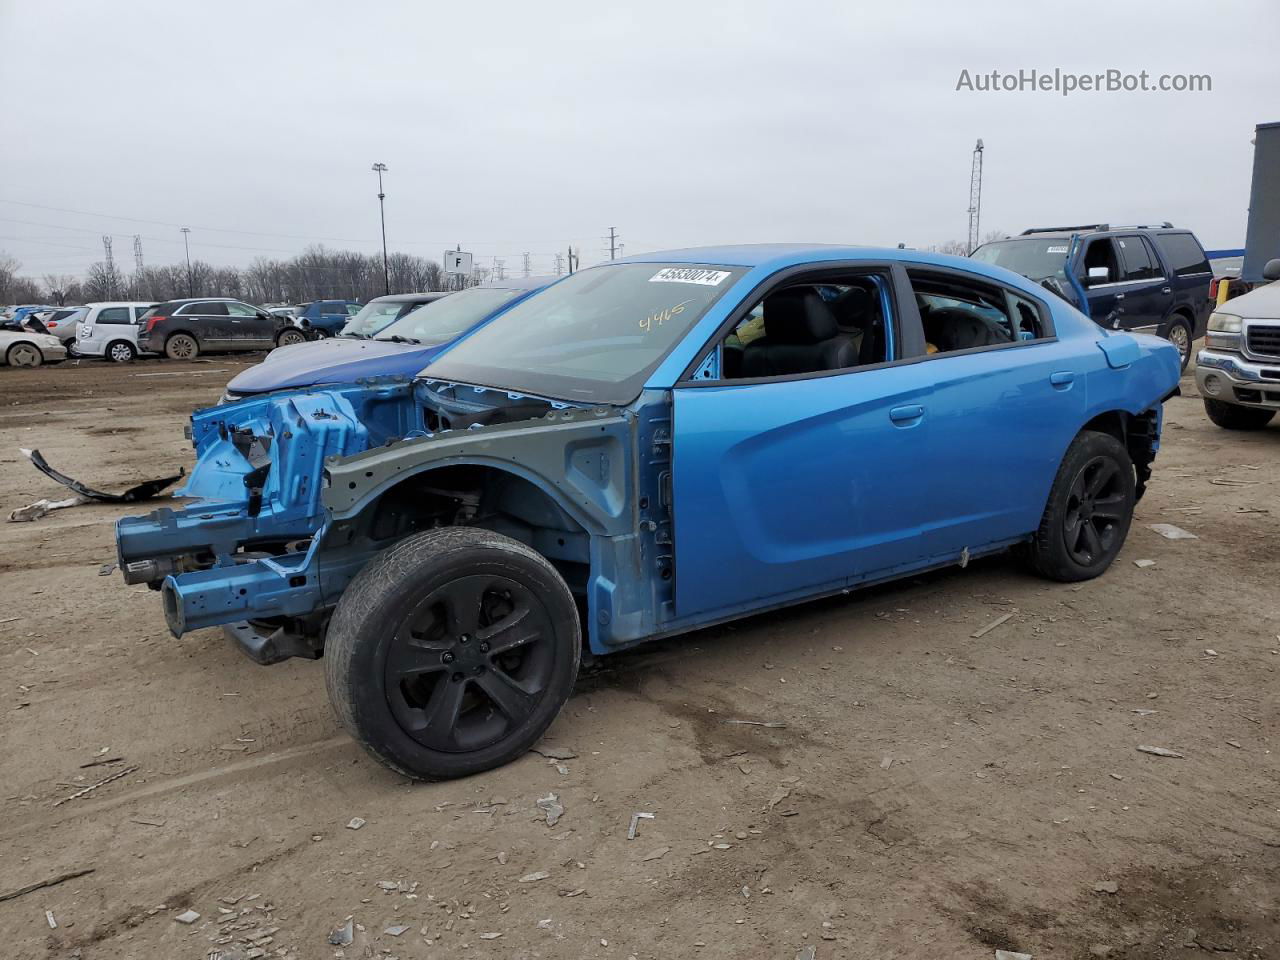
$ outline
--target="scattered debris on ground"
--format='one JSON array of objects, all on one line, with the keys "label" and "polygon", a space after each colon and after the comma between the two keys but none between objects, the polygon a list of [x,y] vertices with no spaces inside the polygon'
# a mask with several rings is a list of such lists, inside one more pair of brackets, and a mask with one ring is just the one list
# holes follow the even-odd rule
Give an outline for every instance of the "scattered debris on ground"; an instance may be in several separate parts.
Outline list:
[{"label": "scattered debris on ground", "polygon": [[637,812],[632,815],[627,834],[627,840],[636,840],[639,821],[643,819],[655,819],[655,814],[651,812]]},{"label": "scattered debris on ground", "polygon": [[552,793],[545,797],[537,800],[536,805],[545,813],[545,821],[548,826],[555,826],[564,814],[564,808],[556,794]]}]

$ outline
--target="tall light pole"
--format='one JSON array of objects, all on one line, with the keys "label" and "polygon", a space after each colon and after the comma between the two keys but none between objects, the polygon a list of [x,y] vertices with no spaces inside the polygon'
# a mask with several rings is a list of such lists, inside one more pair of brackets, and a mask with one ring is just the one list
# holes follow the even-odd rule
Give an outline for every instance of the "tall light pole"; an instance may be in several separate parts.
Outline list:
[{"label": "tall light pole", "polygon": [[193,286],[193,280],[189,249],[189,238],[190,229],[185,226],[180,228],[184,236],[184,247],[186,255],[188,288],[188,297],[194,297]]},{"label": "tall light pole", "polygon": [[380,205],[380,212],[382,236],[384,274],[384,290],[386,294],[390,295],[388,261],[386,240],[384,195],[382,180],[382,175],[388,168],[384,163],[376,162],[371,169],[377,173],[379,186],[378,198]]}]

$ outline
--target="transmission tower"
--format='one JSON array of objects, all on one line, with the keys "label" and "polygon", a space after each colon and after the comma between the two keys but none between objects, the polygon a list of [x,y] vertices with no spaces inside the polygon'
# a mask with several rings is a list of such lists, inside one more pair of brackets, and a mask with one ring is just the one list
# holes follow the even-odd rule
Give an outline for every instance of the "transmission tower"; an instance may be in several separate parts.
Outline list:
[{"label": "transmission tower", "polygon": [[113,256],[113,239],[111,235],[103,235],[102,239],[104,251],[104,257],[107,270],[108,282],[107,295],[109,299],[117,298],[116,281],[117,274]]},{"label": "transmission tower", "polygon": [[495,279],[499,281],[505,279],[505,260],[500,258],[494,257],[494,267]]},{"label": "transmission tower", "polygon": [[968,231],[968,253],[972,254],[978,245],[979,239],[979,229],[984,145],[982,140],[978,139],[973,152],[971,174]]},{"label": "transmission tower", "polygon": [[525,251],[522,255],[523,260],[522,267],[522,273],[524,277],[529,277],[531,274],[531,267],[530,258],[531,254]]},{"label": "transmission tower", "polygon": [[618,237],[615,226],[609,228],[609,235],[607,239],[609,244],[610,261],[616,259],[618,251]]},{"label": "transmission tower", "polygon": [[557,252],[555,255],[555,268],[554,268],[556,276],[560,276],[563,274],[564,266],[564,254]]}]

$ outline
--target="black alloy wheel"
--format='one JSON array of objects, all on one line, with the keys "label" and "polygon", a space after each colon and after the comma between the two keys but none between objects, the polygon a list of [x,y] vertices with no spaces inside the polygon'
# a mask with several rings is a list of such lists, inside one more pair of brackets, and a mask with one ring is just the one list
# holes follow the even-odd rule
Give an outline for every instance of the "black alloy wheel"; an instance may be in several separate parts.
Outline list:
[{"label": "black alloy wheel", "polygon": [[342,725],[377,759],[403,775],[426,780],[448,779],[494,768],[517,758],[543,734],[571,693],[581,657],[581,634],[576,603],[563,578],[547,559],[522,543],[481,528],[451,526],[410,536],[375,556],[345,589],[327,631],[324,655],[329,696]]},{"label": "black alloy wheel", "polygon": [[1122,520],[1128,508],[1128,499],[1123,487],[1120,465],[1108,457],[1098,456],[1086,463],[1077,473],[1070,489],[1067,506],[1063,516],[1063,537],[1067,551],[1082,566],[1090,566],[1113,551]]},{"label": "black alloy wheel", "polygon": [[451,580],[431,593],[402,621],[388,648],[383,678],[388,705],[403,730],[416,741],[429,749],[447,752],[468,752],[492,745],[526,722],[548,689],[554,667],[553,630],[548,612],[527,587],[507,577],[478,574]]}]

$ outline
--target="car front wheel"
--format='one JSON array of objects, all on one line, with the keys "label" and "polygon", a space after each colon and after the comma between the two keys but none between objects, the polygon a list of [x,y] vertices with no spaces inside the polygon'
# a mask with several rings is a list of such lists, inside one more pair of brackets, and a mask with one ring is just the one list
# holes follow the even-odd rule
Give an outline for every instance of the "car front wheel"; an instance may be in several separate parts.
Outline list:
[{"label": "car front wheel", "polygon": [[39,367],[44,361],[43,355],[36,345],[26,343],[19,343],[10,347],[6,355],[6,361],[10,366],[21,367]]},{"label": "car front wheel", "polygon": [[165,353],[168,358],[174,360],[195,360],[199,353],[199,346],[195,338],[188,334],[178,333],[168,338],[165,345]]},{"label": "car front wheel", "polygon": [[1216,425],[1224,429],[1245,431],[1262,429],[1274,418],[1275,411],[1262,408],[1247,407],[1204,397],[1204,404],[1207,416]]},{"label": "car front wheel", "polygon": [[106,351],[107,358],[113,362],[120,363],[125,363],[132,362],[136,356],[136,352],[130,343],[122,341],[117,341],[110,344]]},{"label": "car front wheel", "polygon": [[305,335],[300,331],[296,329],[286,329],[279,334],[276,339],[276,346],[281,347],[299,344],[306,341]]},{"label": "car front wheel", "polygon": [[1029,548],[1032,567],[1043,576],[1063,582],[1075,582],[1097,577],[1108,568],[1122,547],[1131,523],[1135,499],[1135,473],[1132,461],[1124,445],[1110,434],[1083,430],[1072,442],[1058,470],[1038,529]]},{"label": "car front wheel", "polygon": [[440,528],[410,537],[374,558],[346,588],[328,629],[325,653],[327,686],[334,709],[344,726],[375,758],[405,776],[426,780],[450,779],[495,768],[520,756],[542,736],[572,691],[580,660],[581,636],[576,604],[562,577],[543,556],[517,541],[477,527]]}]

